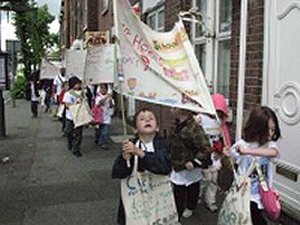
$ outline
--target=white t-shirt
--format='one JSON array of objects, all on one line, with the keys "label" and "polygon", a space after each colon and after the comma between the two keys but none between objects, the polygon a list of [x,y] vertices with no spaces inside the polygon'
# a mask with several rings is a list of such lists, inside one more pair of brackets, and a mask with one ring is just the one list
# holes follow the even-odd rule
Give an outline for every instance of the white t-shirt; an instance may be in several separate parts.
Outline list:
[{"label": "white t-shirt", "polygon": [[[110,100],[114,100],[110,97],[105,100],[104,104],[101,104],[101,106],[103,110],[103,124],[111,124],[111,118],[113,114],[113,109],[114,108],[110,107]],[[102,95],[101,93],[97,93],[95,100],[95,104],[98,105],[99,105],[99,102],[107,95]],[[114,102],[113,103],[114,105]]]},{"label": "white t-shirt", "polygon": [[30,83],[31,93],[31,101],[39,101],[39,98],[35,93],[34,83],[32,82]]},{"label": "white t-shirt", "polygon": [[[277,146],[275,142],[271,141],[267,142],[264,146],[259,146],[259,144],[255,142],[254,143],[250,143],[246,142],[242,139],[241,139],[232,146],[231,151],[232,156],[238,165],[238,174],[242,175],[246,173],[248,169],[251,165],[254,159],[254,157],[249,155],[241,155],[236,151],[236,147],[239,145],[245,148],[249,148],[254,149],[262,147],[263,148],[276,148],[277,150]],[[266,157],[257,157],[259,163],[262,171],[266,179],[270,186],[272,186],[273,176],[273,171],[272,158]],[[253,201],[258,204],[258,209],[263,209],[260,196],[259,193],[259,185],[258,176],[256,170],[250,175],[251,181],[251,201]]]},{"label": "white t-shirt", "polygon": [[[69,91],[64,94],[63,101],[65,103],[71,104],[75,104],[77,99],[80,97],[81,92],[79,91],[69,90],[71,91]],[[66,118],[70,120],[74,120],[73,119],[72,115],[69,109],[67,107],[66,109]]]},{"label": "white t-shirt", "polygon": [[66,78],[61,75],[57,75],[54,80],[53,83],[56,87],[56,95],[59,95],[62,89],[64,81],[65,82],[66,82]]},{"label": "white t-shirt", "polygon": [[184,170],[176,172],[177,171],[172,170],[170,177],[171,182],[177,185],[183,185],[188,186],[201,180],[202,178],[202,173],[200,168],[196,168],[192,170]]}]

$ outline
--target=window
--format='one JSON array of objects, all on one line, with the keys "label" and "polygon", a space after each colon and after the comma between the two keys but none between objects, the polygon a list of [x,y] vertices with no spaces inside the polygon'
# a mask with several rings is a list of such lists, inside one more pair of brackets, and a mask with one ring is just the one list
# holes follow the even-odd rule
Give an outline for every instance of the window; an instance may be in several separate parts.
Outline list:
[{"label": "window", "polygon": [[160,8],[154,11],[149,13],[147,19],[147,23],[153,30],[160,31],[164,31],[165,19],[165,14],[164,7],[160,7]]},{"label": "window", "polygon": [[102,7],[103,11],[102,12],[102,16],[104,14],[108,11],[109,7],[109,0],[102,0]]},{"label": "window", "polygon": [[213,88],[213,92],[221,92],[225,97],[229,98],[230,78],[230,53],[231,43],[232,5],[232,0],[193,0],[193,7],[197,7],[200,11],[203,18],[202,22],[205,22],[205,27],[199,24],[193,23],[191,31],[192,40],[195,48],[195,52],[206,79],[209,85],[211,84]]}]

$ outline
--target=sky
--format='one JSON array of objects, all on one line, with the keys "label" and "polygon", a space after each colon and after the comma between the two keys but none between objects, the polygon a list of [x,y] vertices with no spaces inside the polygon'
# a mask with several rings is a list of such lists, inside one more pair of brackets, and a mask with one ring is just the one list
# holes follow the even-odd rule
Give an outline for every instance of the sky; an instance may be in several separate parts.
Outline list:
[{"label": "sky", "polygon": [[[14,28],[9,19],[9,23],[6,15],[7,13],[2,11],[1,16],[2,16],[1,25],[0,30],[1,28],[1,49],[5,50],[5,42],[7,39],[10,40],[16,40],[16,37],[14,33]],[[59,24],[58,20],[60,8],[60,0],[36,0],[38,6],[43,6],[41,5],[47,4],[50,13],[55,16],[55,20],[53,22],[50,26],[50,32],[58,32],[59,28]]]}]

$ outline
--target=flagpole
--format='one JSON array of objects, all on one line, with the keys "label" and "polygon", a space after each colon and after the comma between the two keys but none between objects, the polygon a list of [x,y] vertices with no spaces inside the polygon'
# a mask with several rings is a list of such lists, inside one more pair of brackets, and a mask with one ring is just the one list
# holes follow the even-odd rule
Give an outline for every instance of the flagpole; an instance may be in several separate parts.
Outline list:
[{"label": "flagpole", "polygon": [[[120,59],[121,57],[120,58],[119,33],[119,26],[117,18],[117,6],[116,4],[117,0],[113,0],[114,24],[116,38],[115,43],[115,56],[117,67],[118,79],[119,91],[120,95],[121,113],[122,117],[123,131],[124,139],[128,138],[127,137],[127,125],[125,115],[125,108],[123,96],[123,90],[122,85],[124,81],[124,76],[122,63]],[[129,168],[131,167],[130,162],[128,159],[126,162],[127,163],[127,167]]]}]

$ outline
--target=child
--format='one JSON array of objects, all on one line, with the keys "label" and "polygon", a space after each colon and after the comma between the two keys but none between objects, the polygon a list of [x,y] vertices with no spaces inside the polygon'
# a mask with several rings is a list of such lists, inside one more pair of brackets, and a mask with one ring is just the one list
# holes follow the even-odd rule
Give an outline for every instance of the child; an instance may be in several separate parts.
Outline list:
[{"label": "child", "polygon": [[[138,156],[138,171],[141,172],[147,171],[151,173],[159,174],[163,175],[167,175],[171,172],[170,159],[169,157],[170,151],[167,141],[157,136],[159,129],[156,117],[152,110],[144,108],[140,110],[135,114],[134,119],[134,130],[136,134],[136,140],[124,141],[123,144],[122,152],[115,161],[113,166],[112,173],[112,177],[115,178],[123,179],[131,175],[133,169],[134,161],[133,156]],[[118,213],[118,225],[125,225],[125,213],[122,201],[120,201]],[[127,167],[127,160],[130,160],[131,167]]]},{"label": "child", "polygon": [[219,121],[214,117],[207,114],[199,114],[200,124],[204,129],[207,136],[208,136],[210,143],[212,147],[212,158],[213,164],[207,169],[202,169],[203,176],[203,180],[201,183],[200,194],[204,199],[206,205],[211,212],[217,212],[216,197],[218,187],[217,184],[218,170],[221,169],[221,157],[224,147],[231,147],[231,142],[230,137],[226,123],[226,119],[228,114],[228,110],[224,95],[222,95],[217,93],[212,96],[214,104],[216,110],[218,115]]},{"label": "child", "polygon": [[192,112],[182,109],[175,108],[170,111],[177,117],[175,125],[171,133],[170,141],[171,147],[171,162],[173,170],[170,177],[174,187],[174,193],[177,210],[180,222],[181,216],[186,218],[190,217],[197,205],[199,191],[200,181],[202,177],[201,170],[198,165],[199,161],[202,163],[202,168],[206,168],[211,164],[210,155],[211,149],[209,141],[202,128],[194,118]]},{"label": "child", "polygon": [[[268,107],[264,106],[260,106],[255,108],[251,111],[247,121],[243,130],[243,139],[234,144],[231,149],[231,153],[238,166],[238,172],[243,175],[252,163],[255,157],[259,157],[258,162],[268,183],[271,185],[273,174],[271,159],[278,156],[278,149],[275,142],[280,138],[281,134],[277,118],[274,112]],[[263,209],[259,192],[259,179],[256,170],[250,175],[251,181],[251,203],[250,208],[253,225],[267,225],[267,222],[262,213]]]},{"label": "child", "polygon": [[75,104],[80,103],[81,99],[81,80],[75,76],[69,79],[69,91],[68,91],[64,94],[63,101],[66,107],[66,118],[65,131],[67,136],[68,144],[68,150],[71,150],[75,156],[80,157],[82,156],[80,149],[81,144],[82,140],[82,126],[81,126],[74,128],[73,116],[71,113],[70,109],[69,109],[71,105]]},{"label": "child", "polygon": [[31,106],[32,118],[37,118],[38,116],[38,105],[40,100],[40,96],[38,88],[39,84],[38,76],[38,72],[34,72],[31,76],[29,83],[30,87],[30,94]]},{"label": "child", "polygon": [[114,103],[110,93],[108,91],[108,84],[104,83],[99,85],[99,89],[96,94],[95,103],[96,106],[101,106],[103,110],[103,121],[96,130],[95,138],[95,142],[100,145],[100,149],[107,150],[108,148],[109,130],[111,122],[111,118],[113,114],[113,111]]}]

